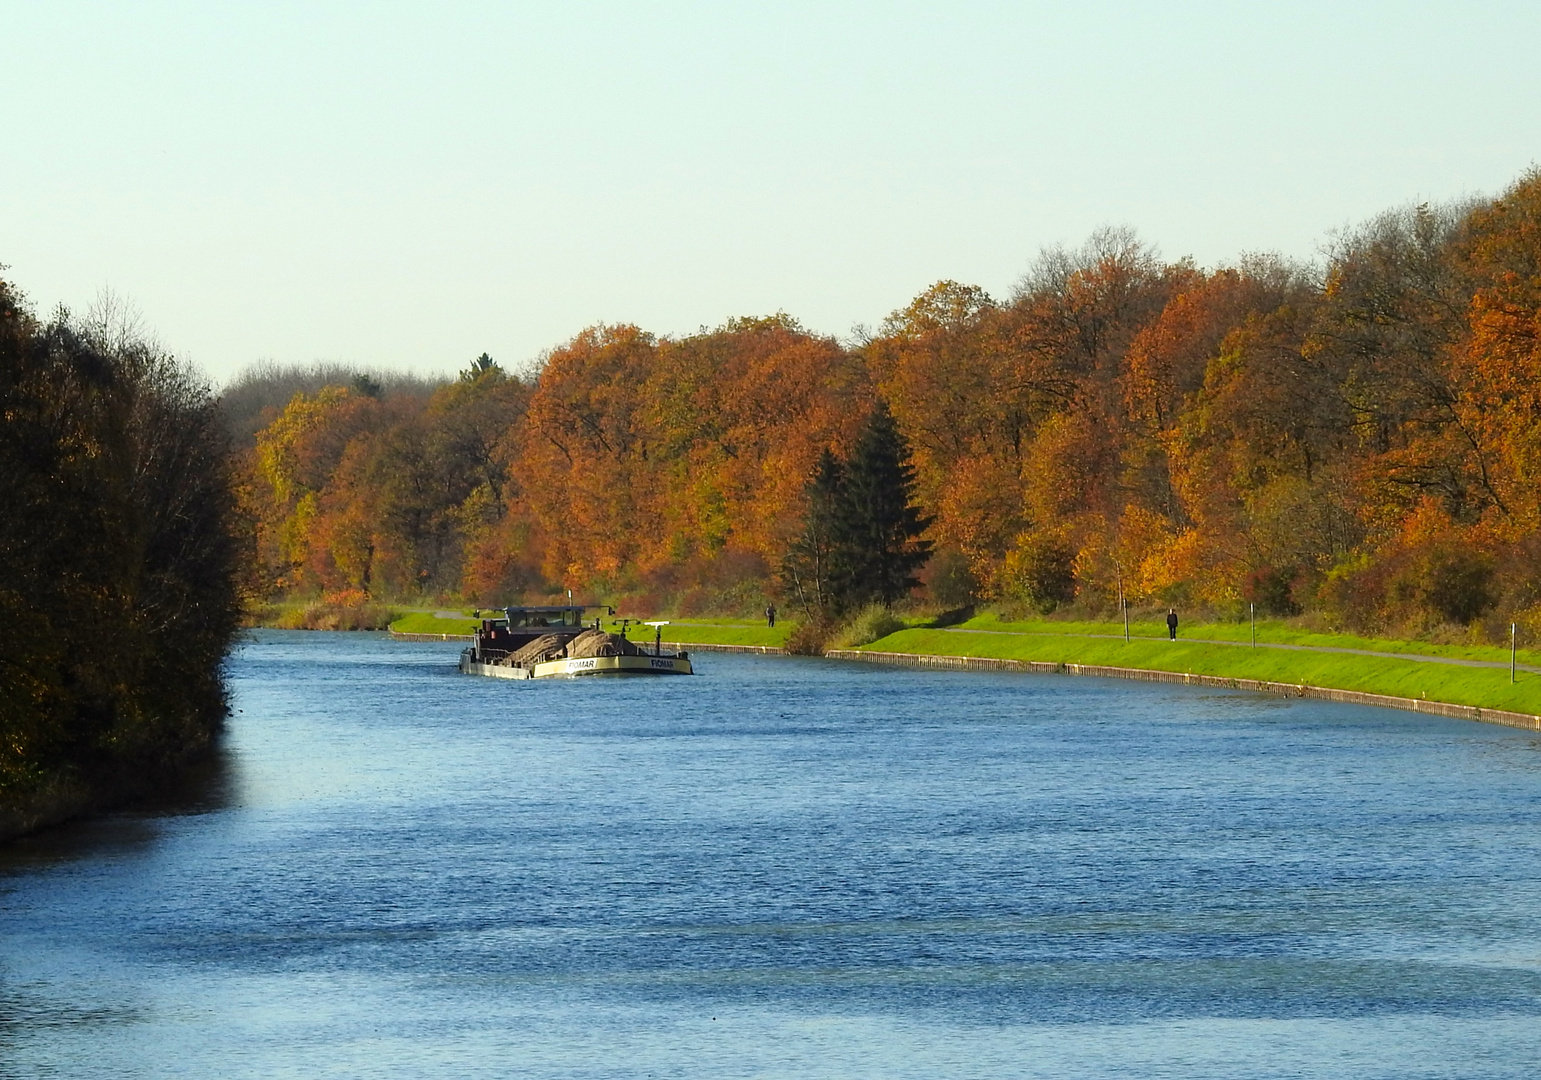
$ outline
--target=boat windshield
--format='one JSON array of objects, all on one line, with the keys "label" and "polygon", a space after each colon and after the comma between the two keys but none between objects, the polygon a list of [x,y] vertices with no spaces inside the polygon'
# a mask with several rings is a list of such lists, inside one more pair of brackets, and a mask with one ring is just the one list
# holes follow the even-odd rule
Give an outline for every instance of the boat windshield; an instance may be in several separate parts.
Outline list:
[{"label": "boat windshield", "polygon": [[507,625],[509,629],[528,628],[564,628],[571,629],[583,626],[583,617],[584,608],[575,606],[557,607],[506,608]]}]

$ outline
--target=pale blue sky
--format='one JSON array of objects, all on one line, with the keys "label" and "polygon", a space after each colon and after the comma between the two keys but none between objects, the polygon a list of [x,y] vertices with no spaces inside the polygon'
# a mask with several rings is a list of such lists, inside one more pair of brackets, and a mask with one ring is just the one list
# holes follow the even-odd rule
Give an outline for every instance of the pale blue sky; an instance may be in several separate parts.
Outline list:
[{"label": "pale blue sky", "polygon": [[1541,6],[1533,3],[1055,4],[20,3],[0,0],[0,261],[39,308],[87,306],[104,286],[131,300],[164,341],[221,380],[257,358],[453,370],[484,350],[515,367],[595,321],[632,321],[661,333],[682,333],[738,315],[787,311],[826,333],[877,322],[933,281],[953,277],[1005,295],[1044,244],[1077,243],[1101,224],[1132,224],[1164,253],[1211,265],[1262,249],[1311,257],[1335,230],[1395,205],[1499,191],[1541,157]]}]

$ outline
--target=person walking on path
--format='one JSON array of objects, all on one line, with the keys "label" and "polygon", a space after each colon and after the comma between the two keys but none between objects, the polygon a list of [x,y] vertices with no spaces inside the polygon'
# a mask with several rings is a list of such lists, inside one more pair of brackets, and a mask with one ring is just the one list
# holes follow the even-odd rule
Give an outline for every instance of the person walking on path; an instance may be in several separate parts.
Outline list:
[{"label": "person walking on path", "polygon": [[1169,633],[1169,640],[1175,641],[1177,637],[1178,617],[1174,608],[1170,608],[1166,618],[1166,623]]},{"label": "person walking on path", "polygon": [[774,605],[769,605],[765,611],[768,626],[772,628],[775,626],[776,612]]}]

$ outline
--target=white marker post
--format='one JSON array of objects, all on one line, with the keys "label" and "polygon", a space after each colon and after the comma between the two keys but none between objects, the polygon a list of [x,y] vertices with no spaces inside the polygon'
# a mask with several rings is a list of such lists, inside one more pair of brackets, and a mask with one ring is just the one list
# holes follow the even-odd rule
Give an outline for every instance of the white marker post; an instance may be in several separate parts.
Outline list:
[{"label": "white marker post", "polygon": [[655,657],[661,656],[661,628],[666,625],[669,625],[669,621],[649,621],[644,624],[655,628]]}]

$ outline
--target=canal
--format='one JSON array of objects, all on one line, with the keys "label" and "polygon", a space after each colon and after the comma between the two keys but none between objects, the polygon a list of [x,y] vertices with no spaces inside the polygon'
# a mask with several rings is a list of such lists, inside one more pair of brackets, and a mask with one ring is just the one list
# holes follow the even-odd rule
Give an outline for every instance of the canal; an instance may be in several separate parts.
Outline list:
[{"label": "canal", "polygon": [[161,804],[57,829],[0,850],[0,1077],[1522,1077],[1541,1060],[1541,738],[1524,732],[1398,712],[1174,686],[1057,677],[898,670],[804,659],[698,654],[698,677],[517,683],[458,675],[455,644],[397,644],[376,635],[256,631],[230,660],[234,710],[219,761]]}]

